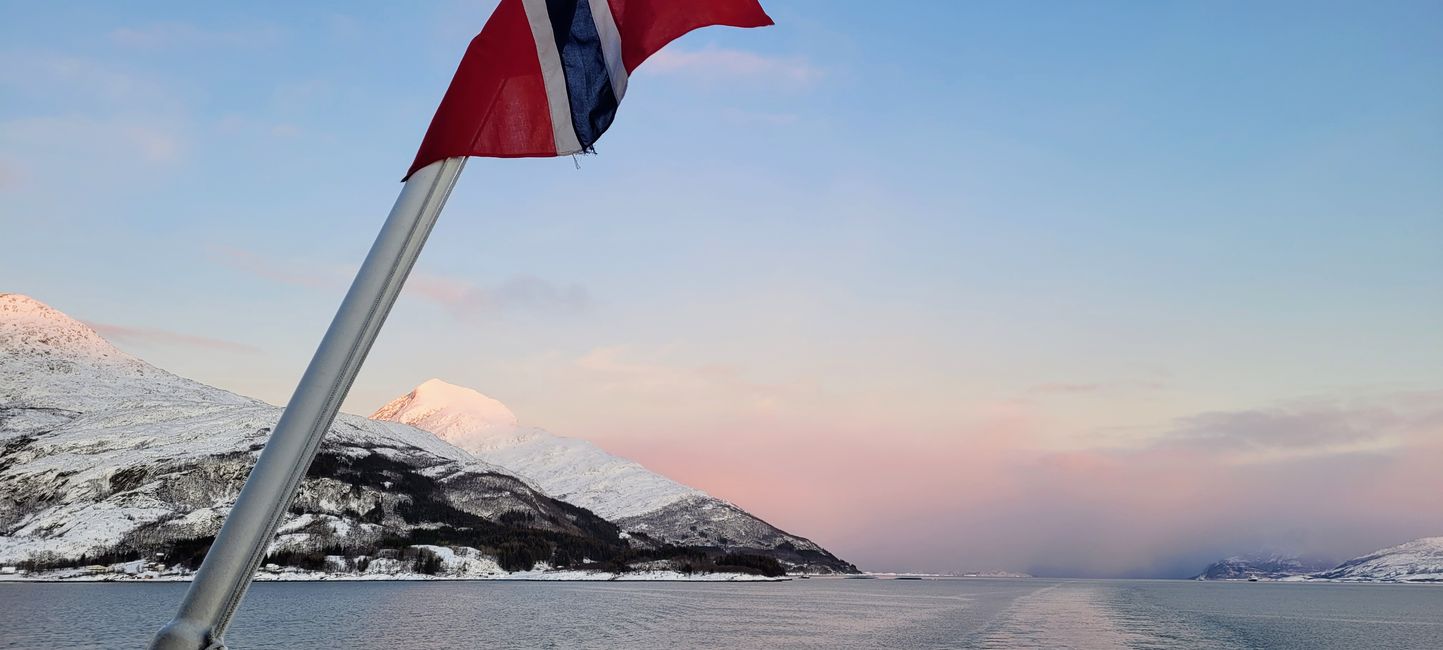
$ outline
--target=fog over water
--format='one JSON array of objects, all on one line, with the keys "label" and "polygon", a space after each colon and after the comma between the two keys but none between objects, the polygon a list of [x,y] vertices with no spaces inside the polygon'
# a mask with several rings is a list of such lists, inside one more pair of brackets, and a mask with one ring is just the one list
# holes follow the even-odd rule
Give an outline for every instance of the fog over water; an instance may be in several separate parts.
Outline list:
[{"label": "fog over water", "polygon": [[[1259,409],[1206,413],[1178,419],[1172,426],[1111,439],[1092,434],[1071,448],[1054,448],[1029,417],[997,418],[923,445],[900,444],[888,436],[849,437],[839,450],[776,441],[780,458],[809,457],[776,472],[783,477],[754,488],[732,470],[726,450],[707,456],[719,469],[699,472],[699,484],[734,498],[761,516],[807,534],[864,569],[882,571],[963,571],[1005,569],[1059,577],[1189,577],[1223,556],[1263,552],[1289,553],[1340,561],[1417,538],[1443,534],[1443,473],[1443,393],[1391,393],[1351,399],[1310,399]],[[834,481],[837,473],[856,477],[849,482]]]}]

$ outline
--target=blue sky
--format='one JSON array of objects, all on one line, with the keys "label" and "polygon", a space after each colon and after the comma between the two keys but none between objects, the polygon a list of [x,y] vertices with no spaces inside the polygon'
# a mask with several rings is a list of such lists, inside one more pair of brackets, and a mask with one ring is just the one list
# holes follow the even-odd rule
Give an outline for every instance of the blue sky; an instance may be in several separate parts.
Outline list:
[{"label": "blue sky", "polygon": [[[1441,432],[1430,411],[1443,377],[1443,6],[1435,2],[1325,3],[877,3],[817,1],[765,2],[778,26],[760,30],[709,29],[687,36],[640,69],[598,155],[577,160],[472,161],[346,407],[361,414],[434,375],[506,401],[524,422],[589,439],[719,493],[877,568],[1023,568],[1051,551],[1002,540],[897,551],[862,530],[885,507],[847,491],[868,458],[896,458],[889,498],[924,500],[931,508],[888,524],[947,539],[966,531],[923,521],[976,517],[982,502],[917,496],[961,493],[977,486],[907,481],[923,460],[1156,451],[1225,414],[1280,414],[1279,428],[1346,422],[1385,410],[1390,424],[1362,425],[1352,448],[1326,436],[1286,452],[1343,464],[1346,454],[1436,454]],[[461,52],[495,3],[5,3],[0,33],[0,290],[24,292],[97,325],[125,348],[178,373],[278,403],[286,399],[388,208]],[[1416,533],[1436,513],[1401,510],[1349,540],[1358,547]],[[696,461],[697,452],[738,441],[778,451],[776,460],[737,459],[730,472]],[[1231,531],[1188,552],[1327,537],[1287,523],[1274,540]],[[1269,428],[1218,467],[1272,460],[1279,434]],[[1325,471],[1319,466],[1256,488],[1285,496]],[[1009,507],[1040,512],[1058,502],[1024,484]],[[1122,560],[1079,556],[1073,564],[1106,574]],[[798,457],[829,468],[796,480]]]}]

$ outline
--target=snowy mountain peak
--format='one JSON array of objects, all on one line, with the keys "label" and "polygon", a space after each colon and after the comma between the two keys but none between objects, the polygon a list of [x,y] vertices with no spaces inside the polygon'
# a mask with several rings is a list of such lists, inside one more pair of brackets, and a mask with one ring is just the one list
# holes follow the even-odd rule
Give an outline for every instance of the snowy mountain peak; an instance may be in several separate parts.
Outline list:
[{"label": "snowy mountain peak", "polygon": [[438,378],[432,378],[416,387],[409,395],[412,399],[412,406],[433,406],[465,411],[477,417],[500,426],[516,426],[517,417],[501,402],[470,388],[452,384]]},{"label": "snowy mountain peak", "polygon": [[477,391],[432,378],[418,386],[409,393],[386,404],[372,415],[372,419],[400,422],[431,432],[440,438],[465,449],[487,448],[497,435],[509,434],[517,428],[518,422],[513,412],[502,403]]},{"label": "snowy mountain peak", "polygon": [[15,356],[26,355],[75,359],[131,361],[134,359],[112,346],[90,327],[43,303],[28,296],[14,293],[0,293],[0,348]]},{"label": "snowy mountain peak", "polygon": [[52,317],[69,318],[38,300],[23,294],[7,292],[0,292],[0,310],[6,311],[43,313]]},{"label": "snowy mountain peak", "polygon": [[612,519],[652,512],[688,497],[702,495],[699,491],[649,471],[635,462],[609,454],[590,442],[553,434],[541,429],[517,426],[516,418],[504,405],[476,391],[433,379],[379,409],[370,417],[375,420],[399,422],[434,434],[439,438],[536,483],[548,493]]},{"label": "snowy mountain peak", "polygon": [[89,326],[35,299],[20,294],[0,293],[0,404],[9,407],[33,407],[50,403],[65,403],[68,410],[79,411],[113,408],[118,402],[135,406],[157,400],[233,404],[251,404],[252,400],[170,374],[116,348]]}]

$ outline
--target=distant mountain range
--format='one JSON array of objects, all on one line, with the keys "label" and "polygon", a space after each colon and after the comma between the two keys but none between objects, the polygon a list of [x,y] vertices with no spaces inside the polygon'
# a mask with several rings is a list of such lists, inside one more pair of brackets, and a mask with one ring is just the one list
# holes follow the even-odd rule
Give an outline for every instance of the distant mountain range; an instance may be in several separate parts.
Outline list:
[{"label": "distant mountain range", "polygon": [[[429,381],[380,421],[342,414],[333,425],[271,549],[266,565],[332,573],[489,575],[545,569],[636,571],[779,573],[783,571],[853,572],[857,569],[805,539],[783,533],[736,507],[661,477],[582,442],[517,428],[505,407],[474,392]],[[282,409],[167,373],[111,346],[91,328],[35,300],[16,294],[0,294],[0,564],[45,571],[90,565],[158,566],[181,572],[196,565],[218,529]],[[500,422],[513,438],[495,440],[487,460],[442,439],[459,431],[485,432]],[[424,425],[450,423],[435,434],[406,424],[408,418]]]},{"label": "distant mountain range", "polygon": [[1349,560],[1339,565],[1284,555],[1262,555],[1231,557],[1208,566],[1196,579],[1201,580],[1316,580],[1358,582],[1393,582],[1426,583],[1443,582],[1443,537],[1430,537],[1415,540]]}]

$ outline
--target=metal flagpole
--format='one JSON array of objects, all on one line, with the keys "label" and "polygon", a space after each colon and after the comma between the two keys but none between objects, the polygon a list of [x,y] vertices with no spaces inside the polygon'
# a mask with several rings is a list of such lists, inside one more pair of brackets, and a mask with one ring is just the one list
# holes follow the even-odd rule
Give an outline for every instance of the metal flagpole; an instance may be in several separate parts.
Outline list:
[{"label": "metal flagpole", "polygon": [[225,649],[222,637],[318,449],[415,262],[464,165],[465,157],[451,157],[435,162],[411,174],[241,492],[189,588],[177,614],[153,639],[153,649],[210,650]]}]

